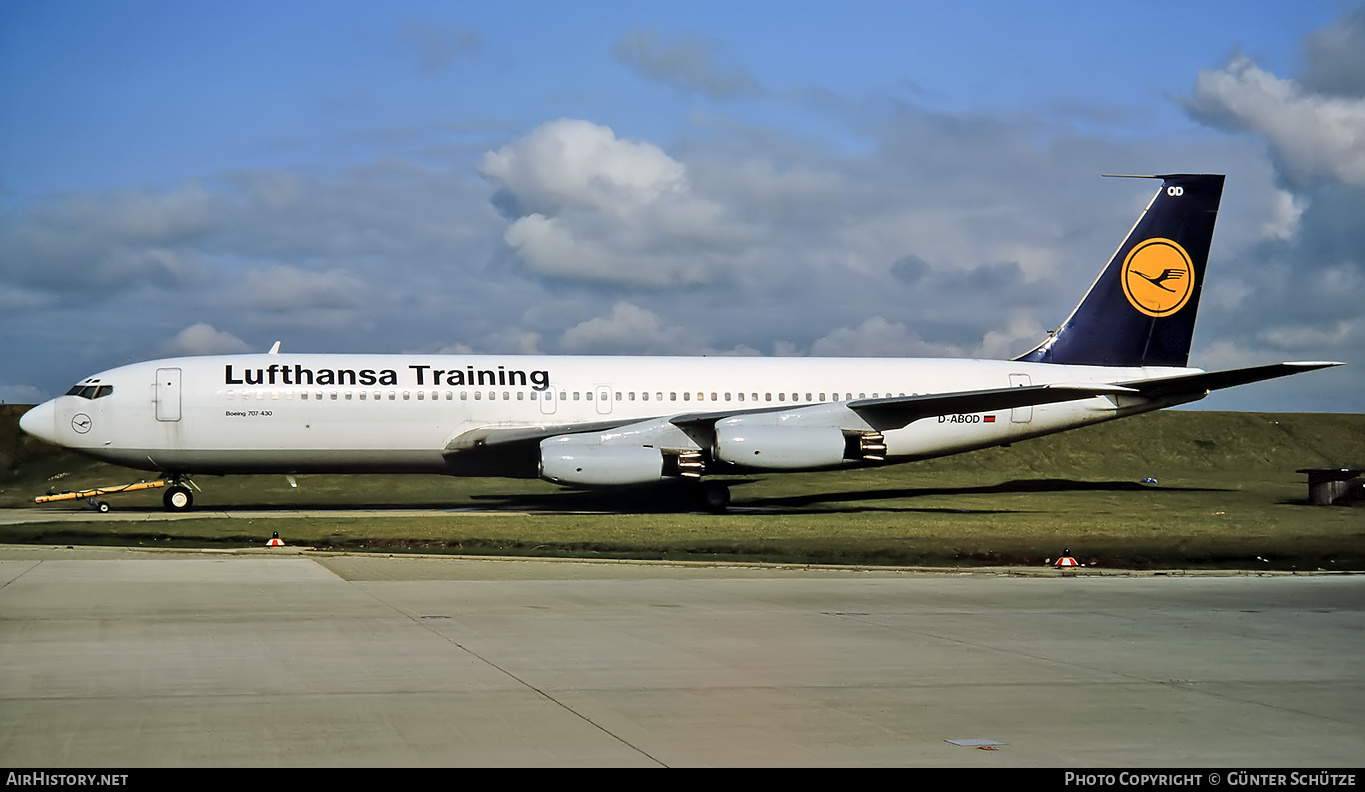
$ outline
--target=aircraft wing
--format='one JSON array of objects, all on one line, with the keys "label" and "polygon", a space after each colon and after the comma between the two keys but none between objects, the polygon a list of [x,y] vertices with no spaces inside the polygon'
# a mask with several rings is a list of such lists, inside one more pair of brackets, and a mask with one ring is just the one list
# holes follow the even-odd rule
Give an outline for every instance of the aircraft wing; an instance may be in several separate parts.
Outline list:
[{"label": "aircraft wing", "polygon": [[716,423],[729,418],[767,413],[789,413],[802,416],[807,424],[839,425],[839,418],[851,411],[872,428],[879,431],[901,428],[916,420],[940,415],[983,412],[1082,399],[1102,395],[1142,395],[1132,387],[1102,383],[1077,383],[1027,386],[926,395],[853,400],[849,402],[794,405],[683,414],[643,420],[635,419],[573,424],[549,424],[529,426],[488,426],[471,429],[451,439],[443,450],[448,454],[476,449],[523,443],[536,443],[559,435],[600,433],[637,425],[667,422],[693,438],[702,448],[707,447]]},{"label": "aircraft wing", "polygon": [[588,423],[503,426],[496,425],[477,427],[457,435],[449,441],[443,450],[447,454],[487,447],[527,442],[536,442],[559,435],[608,431],[639,421],[637,419]]},{"label": "aircraft wing", "polygon": [[1068,383],[1025,386],[941,394],[856,400],[848,403],[848,407],[858,414],[874,429],[881,431],[901,428],[916,420],[942,415],[986,412],[1075,400],[1106,395],[1139,395],[1131,387],[1104,383]]},{"label": "aircraft wing", "polygon": [[1204,372],[1181,376],[1133,381],[1121,383],[1144,397],[1155,398],[1197,394],[1201,396],[1211,391],[1286,376],[1313,370],[1341,365],[1343,363],[1330,361],[1298,361],[1214,372]]},{"label": "aircraft wing", "polygon": [[899,429],[917,420],[942,415],[980,413],[1083,399],[1098,396],[1133,396],[1152,399],[1206,394],[1211,391],[1342,364],[1329,361],[1300,361],[1221,371],[1130,381],[1118,384],[1098,383],[1062,383],[933,394],[862,399],[847,402],[781,406],[682,414],[651,419],[625,419],[583,423],[477,427],[452,438],[443,450],[448,454],[488,447],[536,443],[559,435],[600,433],[642,424],[671,423],[705,448],[717,422],[734,417],[767,413],[790,413],[803,418],[805,424],[839,425],[839,416],[851,411],[875,431]]}]

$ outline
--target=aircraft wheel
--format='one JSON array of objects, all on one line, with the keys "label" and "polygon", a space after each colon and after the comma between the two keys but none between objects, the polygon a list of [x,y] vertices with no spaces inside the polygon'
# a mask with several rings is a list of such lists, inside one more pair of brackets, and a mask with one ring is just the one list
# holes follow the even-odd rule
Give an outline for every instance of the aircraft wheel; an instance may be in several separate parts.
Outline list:
[{"label": "aircraft wheel", "polygon": [[109,503],[101,501],[95,504],[97,509],[100,513],[108,513],[111,508]]},{"label": "aircraft wheel", "polygon": [[730,503],[730,491],[728,487],[717,485],[708,485],[703,487],[701,494],[702,503],[708,511],[717,512],[725,512]]},{"label": "aircraft wheel", "polygon": [[185,511],[191,508],[193,501],[192,493],[188,488],[181,485],[173,485],[167,489],[163,497],[163,504],[168,511]]}]

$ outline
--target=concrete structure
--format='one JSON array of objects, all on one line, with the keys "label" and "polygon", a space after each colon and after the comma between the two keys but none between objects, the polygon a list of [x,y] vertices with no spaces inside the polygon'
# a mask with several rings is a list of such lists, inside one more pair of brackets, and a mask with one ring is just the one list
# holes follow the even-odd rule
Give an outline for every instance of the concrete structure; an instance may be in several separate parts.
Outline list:
[{"label": "concrete structure", "polygon": [[[842,569],[312,554],[296,549],[191,553],[0,546],[0,765],[37,767],[438,765],[789,766],[1315,767],[1359,766],[1365,728],[1365,576],[1115,575],[1036,573],[921,573],[889,569]],[[990,752],[970,745],[1003,742]]]}]

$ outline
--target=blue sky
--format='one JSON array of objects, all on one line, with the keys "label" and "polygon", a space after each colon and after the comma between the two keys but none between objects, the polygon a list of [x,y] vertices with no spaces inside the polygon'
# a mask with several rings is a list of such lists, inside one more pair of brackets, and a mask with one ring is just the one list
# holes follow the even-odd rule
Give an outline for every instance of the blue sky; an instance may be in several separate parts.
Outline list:
[{"label": "blue sky", "polygon": [[278,338],[292,351],[1011,356],[1026,350],[1070,310],[1151,194],[1153,185],[1098,179],[1100,172],[1224,171],[1229,177],[1191,364],[1214,368],[1296,359],[1343,359],[1353,366],[1216,395],[1202,404],[1220,409],[1365,411],[1365,83],[1365,13],[1358,2],[963,3],[93,2],[9,0],[0,6],[0,399],[32,402],[97,369],[156,356],[265,349]]}]

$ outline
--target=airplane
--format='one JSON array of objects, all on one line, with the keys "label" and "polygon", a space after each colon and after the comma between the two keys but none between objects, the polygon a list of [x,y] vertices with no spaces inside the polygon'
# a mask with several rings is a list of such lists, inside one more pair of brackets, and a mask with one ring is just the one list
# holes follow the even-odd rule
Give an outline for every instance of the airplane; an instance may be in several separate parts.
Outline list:
[{"label": "airplane", "polygon": [[278,341],[268,353],[171,358],[120,366],[81,380],[69,392],[26,411],[19,424],[30,435],[105,461],[162,474],[167,510],[192,508],[191,475],[342,473],[412,473],[539,478],[578,489],[684,482],[707,509],[724,511],[731,493],[714,475],[823,470],[905,463],[1001,445],[1199,400],[1215,390],[1341,364],[1330,361],[1291,362],[1212,372],[1186,366],[1224,178],[1213,173],[1135,177],[1161,180],[1161,187],[1069,317],[1034,349],[1012,360],[831,358],[282,354]]}]

